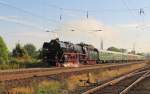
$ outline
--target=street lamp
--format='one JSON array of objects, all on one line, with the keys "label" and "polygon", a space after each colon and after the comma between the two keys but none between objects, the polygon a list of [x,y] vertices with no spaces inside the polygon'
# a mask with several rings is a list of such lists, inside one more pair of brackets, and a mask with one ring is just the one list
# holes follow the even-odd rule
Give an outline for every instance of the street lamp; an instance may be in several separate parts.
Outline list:
[{"label": "street lamp", "polygon": [[76,30],[72,29],[70,30],[73,32]]},{"label": "street lamp", "polygon": [[50,32],[54,34],[56,39],[57,37],[58,39],[58,33],[53,31],[46,30],[46,32]]},{"label": "street lamp", "polygon": [[[51,30],[46,30],[46,32],[49,32],[55,34],[55,38],[59,38],[58,34],[55,30],[59,30],[57,29],[54,30],[50,31]],[[76,30],[72,29],[70,30],[68,30],[74,32]]]},{"label": "street lamp", "polygon": [[103,30],[97,29],[99,30],[90,30],[90,32],[94,32],[92,31],[98,32]]},{"label": "street lamp", "polygon": [[[95,32],[104,31],[99,29],[97,30],[88,30],[88,32],[92,32],[95,31]],[[75,31],[77,30],[71,29],[71,31]]]}]

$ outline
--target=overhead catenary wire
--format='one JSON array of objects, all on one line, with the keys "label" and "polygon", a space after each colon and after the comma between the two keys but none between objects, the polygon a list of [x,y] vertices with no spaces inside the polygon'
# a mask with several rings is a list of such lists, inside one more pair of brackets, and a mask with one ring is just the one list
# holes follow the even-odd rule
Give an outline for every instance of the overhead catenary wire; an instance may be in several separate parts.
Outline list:
[{"label": "overhead catenary wire", "polygon": [[35,29],[42,30],[43,32],[44,28],[37,26],[33,24],[23,23],[25,22],[18,21],[11,19],[2,19],[0,18],[1,21],[11,22],[14,23],[25,26],[34,28]]},{"label": "overhead catenary wire", "polygon": [[[136,38],[135,42],[133,42],[133,49],[131,50],[135,51],[135,47],[136,41],[139,41],[136,39],[139,39],[140,36],[137,34],[134,35],[137,35],[135,36],[139,38]],[[125,1],[126,0],[121,0],[127,9],[130,9]],[[142,13],[140,9],[139,8],[139,12],[138,10],[140,16],[143,16],[142,14],[144,14],[144,10],[142,10]],[[130,12],[131,14],[131,16],[132,14],[135,19],[136,17],[133,13],[134,12]],[[144,20],[144,16],[143,18],[142,22],[143,20],[143,26],[145,26]],[[144,28],[139,28],[143,31],[144,31]],[[138,21],[136,18],[136,21],[138,24],[139,22]],[[139,27],[139,23],[138,25],[138,26],[135,27]],[[141,12],[141,13],[140,14],[140,12]]]},{"label": "overhead catenary wire", "polygon": [[[37,15],[38,14],[32,13],[33,12],[28,11],[21,8],[9,4],[5,2],[5,3],[4,2],[0,2],[0,5],[6,6],[16,10],[15,9],[27,14],[32,15],[33,17],[36,17],[40,19],[46,19],[46,21],[51,22],[51,23],[57,23],[57,24],[60,24],[60,21],[52,20],[52,19],[43,16],[45,16]],[[26,26],[30,26],[30,27],[33,27],[30,25],[29,24],[26,24]],[[60,20],[62,20],[62,15],[60,15]],[[72,27],[72,28],[76,28],[76,27]],[[23,25],[23,23],[20,23],[21,24]],[[0,1],[2,1],[2,0],[0,0]],[[19,23],[18,23],[19,24]],[[25,25],[25,24],[24,24]]]},{"label": "overhead catenary wire", "polygon": [[[20,19],[20,21],[12,18],[10,19],[4,18],[0,18],[1,21],[4,21],[14,23],[25,26],[35,28],[33,29],[37,29],[41,31],[47,31],[47,29],[43,27],[41,27],[31,23],[21,21]],[[49,31],[53,31],[54,33],[55,30],[60,31],[60,29],[53,29]],[[78,30],[78,28],[71,28],[70,31],[75,30],[75,29]],[[69,29],[69,28],[68,27],[68,29]]]},{"label": "overhead catenary wire", "polygon": [[[41,19],[46,19],[53,22],[58,22],[60,21],[53,20],[44,16],[35,14],[35,13],[30,12],[20,8],[14,6],[7,3],[0,2],[0,4],[6,6],[17,9],[18,10],[31,15],[34,16],[35,16]],[[90,12],[95,12],[100,13],[98,11],[94,10],[90,10],[86,11],[88,10],[78,9],[70,9],[59,7],[55,5],[49,4],[47,4],[47,6],[59,9],[62,11],[73,11],[82,12],[86,14],[86,18],[88,18],[89,14],[89,12],[92,13]],[[103,11],[110,11],[114,12],[117,11],[115,12],[129,11],[136,11],[140,9],[129,9],[129,8],[126,10],[121,10],[123,9],[117,10],[109,10],[111,9],[106,10],[108,9],[98,10],[102,12]],[[61,16],[61,20],[62,18],[62,14],[60,14]],[[4,1],[5,0],[0,0],[0,1]],[[60,17],[59,18],[60,20]]]},{"label": "overhead catenary wire", "polygon": [[[49,7],[54,8],[65,11],[69,11],[76,12],[87,13],[87,10],[88,9],[74,9],[76,8],[73,9],[69,8],[65,8],[59,7],[55,5],[49,4],[46,5]],[[99,10],[101,12],[123,12],[130,11],[127,9],[128,10],[122,9],[102,9],[98,10],[90,9],[88,11],[91,12],[97,12],[98,14]],[[131,12],[132,11],[136,11],[140,9],[136,8],[134,9],[130,9]]]},{"label": "overhead catenary wire", "polygon": [[[124,12],[128,11],[126,12],[131,11],[140,11],[138,10],[143,9],[149,7],[150,7],[150,5],[147,6],[139,8],[128,8],[127,10],[125,9],[108,9],[94,10],[95,9],[88,10],[88,12],[95,12],[99,13],[99,11],[102,12]],[[87,14],[87,10],[88,9],[81,9],[73,8],[75,9],[69,8],[65,8],[55,5],[50,4],[46,4],[46,6],[57,9],[64,11],[80,12],[85,13]],[[0,1],[4,1],[5,0],[0,0]],[[125,3],[124,1],[122,2]],[[128,7],[127,5],[126,7]],[[126,5],[127,4],[125,4],[125,5]],[[30,13],[31,13],[31,12],[30,11]],[[52,20],[52,19],[51,18],[51,20]]]},{"label": "overhead catenary wire", "polygon": [[[66,11],[64,12],[68,11],[72,12],[77,12],[84,13],[85,14],[85,18],[89,18],[89,16],[92,16],[88,14],[91,13],[97,13],[98,14],[99,13],[104,14],[101,12],[114,12],[112,13],[118,12],[116,13],[121,12],[123,12],[136,11],[136,12],[139,11],[139,8],[127,9],[128,10],[124,9],[102,9],[98,10],[88,9],[88,12],[87,9],[81,9],[73,8],[75,9],[69,8],[65,8],[55,5],[46,3],[48,4],[45,4],[49,7],[57,9],[61,11]],[[75,16],[79,16],[75,13],[74,17]],[[70,15],[70,13],[66,14],[69,15]],[[73,15],[72,13],[71,16]],[[63,18],[62,16],[61,18]]]},{"label": "overhead catenary wire", "polygon": [[[16,7],[7,3],[0,2],[1,5],[7,6],[18,10],[31,15],[35,17],[37,17],[41,19],[47,19],[48,22],[55,23],[60,23],[60,22],[63,18],[62,14],[61,13],[59,19],[60,21],[53,20],[44,16],[38,15],[29,11],[27,11],[23,9]],[[88,11],[83,9],[70,9],[59,7],[55,5],[47,4],[48,6],[59,9],[62,11],[73,11],[86,13],[86,18],[89,18],[89,12],[91,13],[92,12],[97,12],[94,10],[88,10]],[[131,14],[133,15],[136,16],[133,14],[133,10],[134,11],[140,10],[138,9],[131,9],[124,3],[127,8],[127,10],[120,10],[122,9],[118,10],[108,10],[110,9],[106,10],[100,10],[103,11],[110,11],[114,12],[114,11],[119,12],[122,11],[120,12],[124,11],[128,11],[132,12]],[[4,1],[5,0],[0,0],[0,1]],[[135,18],[137,17],[133,17]],[[76,28],[78,28],[77,26]]]},{"label": "overhead catenary wire", "polygon": [[[133,12],[134,11],[130,11],[130,7],[129,9],[128,5],[125,0],[121,0],[125,7],[129,10],[131,15],[132,15],[133,19],[135,19],[136,23],[139,23],[139,21]],[[138,14],[139,12],[140,13],[140,9],[138,9]],[[138,26],[140,25],[136,26],[136,27],[140,27]],[[143,30],[143,29],[142,28],[142,30]],[[139,14],[139,15],[140,15],[140,14]]]},{"label": "overhead catenary wire", "polygon": [[129,13],[132,13],[130,14],[136,18],[133,12],[131,11],[130,10],[130,8],[128,6],[125,0],[121,0],[124,5],[127,9],[129,11],[131,12]]},{"label": "overhead catenary wire", "polygon": [[[55,23],[58,23],[60,21],[53,20],[44,16],[40,15],[38,15],[29,11],[23,9],[9,4],[5,2],[0,2],[0,5],[6,6],[17,10],[30,15],[41,19],[44,19],[49,20],[47,21],[53,23],[51,22]],[[1,1],[3,0],[0,0]]]},{"label": "overhead catenary wire", "polygon": [[[135,11],[139,11],[140,8],[142,9],[150,7],[150,5],[149,5],[142,7],[138,8],[132,8],[125,10],[127,9],[108,9],[94,10],[95,9],[88,10],[90,12],[97,12],[98,14],[99,10],[101,12],[122,12]],[[87,9],[83,9],[73,8],[64,8],[56,5],[50,4],[48,4],[46,5],[52,8],[54,8],[65,11],[70,11],[79,12],[86,13],[86,11],[87,13]]]}]

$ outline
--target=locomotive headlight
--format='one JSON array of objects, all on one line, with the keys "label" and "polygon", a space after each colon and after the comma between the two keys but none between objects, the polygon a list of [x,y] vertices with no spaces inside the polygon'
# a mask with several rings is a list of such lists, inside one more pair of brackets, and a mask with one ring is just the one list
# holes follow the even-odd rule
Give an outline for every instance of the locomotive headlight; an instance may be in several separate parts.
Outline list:
[{"label": "locomotive headlight", "polygon": [[65,55],[63,56],[66,58],[69,56]]},{"label": "locomotive headlight", "polygon": [[65,60],[69,59],[68,58],[68,56],[66,55],[64,55]]}]

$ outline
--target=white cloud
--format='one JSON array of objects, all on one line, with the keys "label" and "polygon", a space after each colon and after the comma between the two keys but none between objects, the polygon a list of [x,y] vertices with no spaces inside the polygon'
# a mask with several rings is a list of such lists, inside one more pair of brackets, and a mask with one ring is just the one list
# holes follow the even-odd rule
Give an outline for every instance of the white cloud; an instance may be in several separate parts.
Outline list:
[{"label": "white cloud", "polygon": [[[117,35],[116,33],[109,28],[103,24],[94,19],[81,19],[83,20],[79,20],[67,22],[62,25],[58,26],[58,28],[52,31],[56,31],[60,38],[60,40],[70,41],[74,43],[78,43],[83,42],[89,43],[95,45],[98,49],[99,47],[100,39],[102,39],[106,42],[107,41],[115,40]],[[18,41],[23,44],[30,43],[36,44],[37,48],[41,48],[43,43],[46,41],[50,41],[53,38],[55,38],[54,33],[46,32],[40,32],[34,31],[30,32],[22,31],[20,32],[16,31],[18,32],[11,33],[8,35],[7,36],[11,37],[11,42],[14,44],[9,44],[10,48],[14,48],[15,45]],[[101,31],[95,32],[98,30],[103,30]],[[72,31],[73,30],[75,31]],[[12,45],[14,46],[11,46]]]},{"label": "white cloud", "polygon": [[117,43],[116,43],[118,48],[119,47],[125,48],[131,50],[133,49],[133,45],[135,42],[136,46],[135,49],[139,52],[150,52],[150,48],[148,44],[149,44],[150,41],[149,36],[150,33],[148,28],[150,25],[149,23],[145,24],[147,23],[143,24],[129,23],[130,24],[125,24],[115,25],[111,26],[111,29],[114,30],[115,30],[115,31],[118,35]]},{"label": "white cloud", "polygon": [[[59,31],[59,36],[60,34],[61,39],[65,40],[69,40],[77,43],[78,42],[87,42],[93,44],[97,47],[99,47],[100,39],[102,39],[106,41],[108,41],[115,40],[117,37],[117,33],[112,30],[107,26],[106,26],[102,23],[98,21],[95,19],[81,19],[83,20],[78,20],[67,22],[64,24],[60,26],[59,27],[57,31],[58,33]],[[103,31],[98,31],[98,30],[102,30]],[[73,33],[72,31],[73,29]]]}]

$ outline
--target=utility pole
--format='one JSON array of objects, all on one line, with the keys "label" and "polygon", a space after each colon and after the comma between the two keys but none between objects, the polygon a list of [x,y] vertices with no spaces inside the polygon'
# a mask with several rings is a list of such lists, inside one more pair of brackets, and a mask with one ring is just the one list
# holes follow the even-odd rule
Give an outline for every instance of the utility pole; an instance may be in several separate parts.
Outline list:
[{"label": "utility pole", "polygon": [[62,18],[62,14],[63,8],[60,8],[61,14],[60,14],[59,19],[61,22]]},{"label": "utility pole", "polygon": [[86,15],[87,20],[89,18],[89,14],[87,10]]},{"label": "utility pole", "polygon": [[133,43],[132,55],[133,54],[135,54],[136,53],[135,48],[135,43]]},{"label": "utility pole", "polygon": [[60,17],[59,18],[61,22],[62,19],[62,15],[60,13]]},{"label": "utility pole", "polygon": [[135,51],[135,43],[133,43],[133,51]]},{"label": "utility pole", "polygon": [[100,49],[103,50],[103,39],[100,39]]}]

